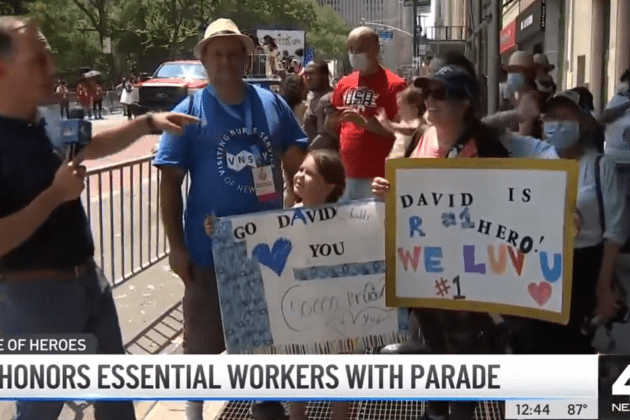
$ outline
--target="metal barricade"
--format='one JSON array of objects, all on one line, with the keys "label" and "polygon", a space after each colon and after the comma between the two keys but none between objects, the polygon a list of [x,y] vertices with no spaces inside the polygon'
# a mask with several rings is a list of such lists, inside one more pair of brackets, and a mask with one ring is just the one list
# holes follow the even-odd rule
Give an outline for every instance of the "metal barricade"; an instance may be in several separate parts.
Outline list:
[{"label": "metal barricade", "polygon": [[[160,203],[161,199],[159,187],[161,172],[151,164],[153,155],[139,158],[87,171],[86,188],[82,197],[93,236],[95,248],[95,261],[103,270],[115,287],[148,268],[168,255],[169,249],[160,214]],[[183,187],[183,193],[187,192],[190,178],[186,177]]]}]

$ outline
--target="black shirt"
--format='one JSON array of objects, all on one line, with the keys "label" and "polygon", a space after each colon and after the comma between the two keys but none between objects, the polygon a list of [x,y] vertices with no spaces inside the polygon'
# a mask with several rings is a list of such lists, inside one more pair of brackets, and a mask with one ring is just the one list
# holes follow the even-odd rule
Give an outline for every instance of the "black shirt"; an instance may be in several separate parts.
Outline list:
[{"label": "black shirt", "polygon": [[[62,160],[55,152],[42,124],[33,125],[23,120],[0,117],[0,219],[13,214],[24,208],[52,184],[57,169],[61,166]],[[53,211],[47,220],[22,244],[0,259],[0,271],[51,269],[69,269],[84,262],[94,255],[94,246],[86,215],[79,198],[61,205]]]}]

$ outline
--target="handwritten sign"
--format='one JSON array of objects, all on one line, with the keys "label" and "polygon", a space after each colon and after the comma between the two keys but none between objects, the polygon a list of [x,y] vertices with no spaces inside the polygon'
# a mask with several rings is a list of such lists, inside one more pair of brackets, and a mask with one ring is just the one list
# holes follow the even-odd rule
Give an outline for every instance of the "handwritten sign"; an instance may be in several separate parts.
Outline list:
[{"label": "handwritten sign", "polygon": [[300,208],[222,218],[217,223],[213,240],[213,250],[227,349],[229,353],[260,352],[305,353],[341,353],[394,342],[399,339],[398,333],[406,328],[406,312],[385,306],[385,283],[384,204],[373,201],[360,201],[345,205],[334,205],[318,208]]},{"label": "handwritten sign", "polygon": [[566,324],[569,318],[573,247],[573,232],[572,215],[576,200],[578,165],[573,161],[510,159],[398,159],[387,162],[387,176],[393,186],[387,199],[387,303],[391,306],[422,307],[481,311],[530,317]]}]

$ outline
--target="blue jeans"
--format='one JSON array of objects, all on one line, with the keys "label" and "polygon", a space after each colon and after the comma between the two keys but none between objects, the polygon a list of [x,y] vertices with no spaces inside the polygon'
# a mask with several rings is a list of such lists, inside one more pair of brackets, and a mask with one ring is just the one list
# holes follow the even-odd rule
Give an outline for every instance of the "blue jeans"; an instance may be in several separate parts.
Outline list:
[{"label": "blue jeans", "polygon": [[[108,354],[124,354],[124,350],[118,318],[110,286],[102,271],[91,261],[91,266],[87,272],[77,278],[66,280],[51,280],[43,278],[37,281],[19,282],[4,282],[0,276],[0,334],[14,335],[27,334],[43,334],[88,333],[93,334],[97,340],[99,353]],[[61,401],[17,401],[13,420],[56,420],[65,404]],[[130,402],[98,402],[94,404],[95,420],[135,420],[134,403]]]}]

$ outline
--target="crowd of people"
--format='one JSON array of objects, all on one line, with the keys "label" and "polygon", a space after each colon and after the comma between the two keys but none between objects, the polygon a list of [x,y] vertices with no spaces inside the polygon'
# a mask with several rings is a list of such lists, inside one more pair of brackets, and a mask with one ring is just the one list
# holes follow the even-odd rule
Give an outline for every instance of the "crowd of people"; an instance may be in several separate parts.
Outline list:
[{"label": "crowd of people", "polygon": [[299,74],[302,70],[302,58],[305,50],[301,49],[296,50],[294,55],[290,54],[288,50],[281,50],[275,39],[269,35],[265,35],[261,40],[255,34],[248,35],[254,44],[254,49],[249,63],[246,67],[246,74],[251,75],[259,76],[263,75],[270,78],[274,78],[278,77],[283,78],[289,74]]},{"label": "crowd of people", "polygon": [[[103,101],[105,94],[102,86],[96,76],[87,77],[82,76],[77,85],[76,90],[76,101],[82,110],[82,114],[90,119],[99,120],[103,119]],[[61,109],[61,118],[71,118],[70,113],[70,108],[71,102],[70,98],[71,94],[70,88],[65,80],[59,80],[55,88],[58,97],[58,101]]]},{"label": "crowd of people", "polygon": [[[573,219],[576,229],[570,320],[568,326],[499,314],[420,308],[409,309],[412,340],[388,348],[389,353],[421,352],[436,354],[593,354],[593,327],[623,320],[626,312],[625,296],[616,276],[616,264],[628,237],[627,180],[620,173],[630,156],[630,69],[622,75],[616,93],[603,113],[595,114],[590,93],[583,87],[557,92],[547,59],[524,51],[515,52],[507,66],[503,110],[492,115],[482,115],[480,82],[472,63],[462,54],[450,53],[432,59],[429,75],[408,82],[379,64],[379,36],[366,26],[350,31],[346,44],[353,72],[332,86],[327,62],[315,61],[283,81],[282,95],[243,82],[249,58],[258,46],[229,19],[214,20],[193,51],[207,70],[210,85],[179,104],[172,113],[150,114],[95,135],[90,145],[70,161],[57,155],[37,121],[37,107],[48,100],[55,65],[44,37],[32,22],[0,17],[0,125],[5,135],[0,142],[0,187],[10,192],[0,206],[0,287],[0,328],[5,334],[94,332],[101,353],[123,353],[120,330],[108,283],[93,261],[94,246],[80,198],[86,169],[79,162],[118,152],[146,133],[164,129],[154,162],[161,172],[161,212],[170,247],[169,264],[184,283],[184,350],[186,354],[219,354],[225,350],[216,276],[211,249],[214,218],[299,206],[313,206],[345,200],[386,197],[390,184],[385,175],[385,160],[392,158],[508,158],[573,159],[579,163],[578,200]],[[475,402],[430,402],[422,419],[472,420]],[[261,402],[251,405],[254,419],[307,419],[305,404],[294,404],[287,416],[279,403]],[[15,419],[56,419],[61,409],[61,402],[18,402]],[[130,403],[97,404],[103,419],[135,419]],[[256,156],[254,167],[236,167],[226,158],[246,151]],[[189,402],[186,411],[188,420],[203,419],[203,403]],[[348,419],[348,403],[333,404],[333,419]],[[191,182],[185,207],[181,184],[189,173]],[[30,65],[44,56],[46,65]],[[274,179],[272,188],[264,179]],[[18,166],[28,164],[29,172]]]},{"label": "crowd of people", "polygon": [[[390,183],[385,177],[385,162],[389,157],[432,158],[520,157],[576,160],[580,167],[577,208],[573,217],[577,230],[570,323],[566,326],[523,318],[484,313],[418,308],[410,309],[412,324],[420,327],[411,335],[425,339],[422,351],[439,354],[452,353],[586,354],[594,352],[592,323],[608,324],[613,320],[622,320],[627,309],[615,273],[617,258],[628,236],[626,198],[627,186],[621,184],[615,160],[598,152],[609,126],[594,116],[588,91],[583,87],[557,93],[546,56],[516,51],[506,68],[505,103],[501,112],[482,116],[480,84],[473,65],[464,55],[452,52],[431,61],[430,74],[409,83],[379,64],[379,37],[368,27],[353,29],[346,42],[350,61],[355,71],[331,87],[328,64],[319,60],[309,63],[300,75],[289,75],[282,82],[280,104],[270,93],[244,86],[242,76],[245,59],[219,62],[213,58],[254,48],[230,21],[212,26],[196,52],[208,70],[212,90],[196,95],[191,103],[182,103],[178,110],[206,120],[221,121],[200,134],[199,128],[190,128],[183,137],[164,135],[154,163],[163,171],[165,198],[162,210],[170,243],[176,245],[170,263],[186,284],[184,315],[186,351],[215,353],[225,349],[223,344],[209,338],[221,336],[218,330],[200,332],[200,324],[219,326],[220,312],[210,250],[213,218],[283,207],[281,191],[285,191],[284,206],[321,204],[343,198],[349,200],[386,196]],[[221,138],[228,128],[222,125],[233,119],[233,128],[245,126],[249,111],[254,117],[266,114],[269,120],[280,122],[285,130],[270,129],[270,140],[279,154],[257,165],[269,169],[277,181],[274,201],[257,201],[255,196],[238,194],[239,185],[250,183],[248,174],[233,174],[232,184],[226,184],[213,168],[223,166],[217,161],[214,147],[191,140]],[[471,419],[475,403],[432,402],[423,416],[428,419]],[[624,74],[615,100],[616,114],[602,113],[608,124],[624,117],[630,95]],[[252,405],[252,415],[257,419],[283,418],[283,407],[277,403],[265,402]],[[186,172],[193,176],[186,215],[182,224],[181,183]],[[230,154],[249,148],[254,140],[245,135],[229,139]],[[292,405],[290,419],[299,420],[307,418],[303,405]],[[189,403],[188,419],[201,419],[201,403]],[[419,344],[414,341],[388,348],[389,352],[408,352]],[[229,25],[234,39],[229,42],[214,33],[223,25]],[[335,420],[347,419],[347,405],[332,407]],[[195,179],[217,180],[196,185]],[[210,147],[210,154],[194,153]],[[245,48],[234,41],[241,38]],[[618,141],[606,138],[606,144]],[[337,158],[342,165],[332,164]]]},{"label": "crowd of people", "polygon": [[[103,120],[103,102],[108,92],[100,81],[98,76],[87,73],[81,76],[73,93],[65,79],[59,79],[55,87],[55,91],[60,108],[62,119],[79,118],[86,118],[96,120]],[[133,74],[122,78],[121,83],[114,88],[115,93],[123,109],[123,115],[131,119],[135,116],[133,107],[138,101],[138,90],[134,88],[142,79]],[[75,109],[80,109],[80,114],[71,116],[70,112],[72,103],[71,98],[75,99],[77,107]]]}]

